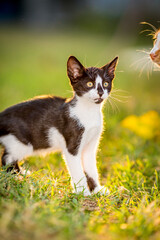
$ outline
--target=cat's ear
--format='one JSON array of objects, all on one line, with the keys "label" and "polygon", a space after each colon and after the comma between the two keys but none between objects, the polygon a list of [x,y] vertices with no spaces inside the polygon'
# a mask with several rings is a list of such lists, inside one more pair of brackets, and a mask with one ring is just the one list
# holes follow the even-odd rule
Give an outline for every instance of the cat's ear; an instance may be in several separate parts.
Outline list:
[{"label": "cat's ear", "polygon": [[76,57],[72,56],[70,56],[67,62],[67,71],[68,77],[69,77],[71,81],[75,82],[79,79],[78,78],[82,77],[85,71],[85,69],[83,65],[78,61]]},{"label": "cat's ear", "polygon": [[100,69],[103,69],[106,73],[106,74],[110,76],[112,80],[114,78],[114,74],[118,60],[118,57],[115,57],[112,61],[105,65]]}]

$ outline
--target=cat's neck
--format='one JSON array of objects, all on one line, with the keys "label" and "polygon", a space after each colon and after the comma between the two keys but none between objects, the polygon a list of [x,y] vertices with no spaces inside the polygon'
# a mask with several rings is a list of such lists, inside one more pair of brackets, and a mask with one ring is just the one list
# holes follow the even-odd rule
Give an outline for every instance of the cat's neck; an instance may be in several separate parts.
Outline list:
[{"label": "cat's neck", "polygon": [[85,110],[92,111],[90,110],[99,111],[97,112],[101,111],[102,105],[103,104],[97,104],[94,102],[93,102],[86,98],[82,96],[80,98],[76,93],[72,99],[72,103],[73,103],[81,108]]},{"label": "cat's neck", "polygon": [[97,104],[93,102],[90,101],[84,97],[80,97],[76,95],[75,95],[73,99],[71,100],[75,102],[75,104],[74,105],[70,105],[70,116],[79,120],[82,125],[87,129],[98,127],[101,127],[103,123],[102,122],[103,119],[101,110],[102,104]]}]

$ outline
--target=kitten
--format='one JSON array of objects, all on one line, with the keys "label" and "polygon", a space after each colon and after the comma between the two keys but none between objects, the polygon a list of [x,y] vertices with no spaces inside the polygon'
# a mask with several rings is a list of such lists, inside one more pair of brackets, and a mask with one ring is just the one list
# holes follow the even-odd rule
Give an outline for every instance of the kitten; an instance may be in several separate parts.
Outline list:
[{"label": "kitten", "polygon": [[75,193],[83,192],[84,196],[101,191],[107,194],[107,190],[99,184],[98,175],[96,164],[96,150],[103,127],[101,107],[102,103],[110,94],[114,77],[115,68],[117,63],[118,57],[101,68],[91,67],[86,69],[74,56],[70,56],[67,63],[67,71],[70,82],[74,91],[74,95],[71,99],[49,96],[42,96],[13,106],[0,113],[0,142],[4,147],[4,152],[2,156],[2,166],[9,165],[8,171],[14,168],[19,171],[18,161],[32,155],[37,154],[41,151],[51,152],[59,149],[64,155],[67,167],[71,176],[72,185]]},{"label": "kitten", "polygon": [[154,35],[154,39],[155,39],[153,48],[152,49],[150,53],[150,56],[153,62],[160,66],[160,30],[158,30]]}]

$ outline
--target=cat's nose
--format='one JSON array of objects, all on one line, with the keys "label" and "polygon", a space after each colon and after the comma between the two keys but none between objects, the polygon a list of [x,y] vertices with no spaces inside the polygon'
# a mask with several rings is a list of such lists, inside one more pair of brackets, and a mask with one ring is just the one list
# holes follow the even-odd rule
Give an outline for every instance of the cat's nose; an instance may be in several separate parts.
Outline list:
[{"label": "cat's nose", "polygon": [[100,84],[98,84],[98,86],[97,90],[100,97],[104,94],[102,93],[104,93],[102,88]]},{"label": "cat's nose", "polygon": [[98,92],[99,96],[101,97],[103,94],[103,92]]},{"label": "cat's nose", "polygon": [[157,56],[157,54],[155,53],[150,53],[150,56],[153,61]]}]

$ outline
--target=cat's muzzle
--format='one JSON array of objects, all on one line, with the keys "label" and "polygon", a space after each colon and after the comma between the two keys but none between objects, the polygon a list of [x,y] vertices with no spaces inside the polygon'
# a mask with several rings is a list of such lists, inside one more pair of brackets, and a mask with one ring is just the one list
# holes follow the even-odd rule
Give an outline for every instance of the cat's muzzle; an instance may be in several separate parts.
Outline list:
[{"label": "cat's muzzle", "polygon": [[96,102],[94,103],[98,104],[102,103],[103,99],[101,98],[97,98],[93,100]]}]

